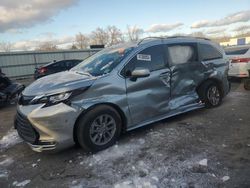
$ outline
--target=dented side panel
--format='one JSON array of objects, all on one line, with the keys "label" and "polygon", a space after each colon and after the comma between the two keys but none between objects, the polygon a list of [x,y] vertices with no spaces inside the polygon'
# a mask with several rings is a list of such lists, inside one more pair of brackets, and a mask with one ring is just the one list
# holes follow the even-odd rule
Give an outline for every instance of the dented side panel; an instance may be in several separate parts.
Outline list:
[{"label": "dented side panel", "polygon": [[170,70],[167,68],[157,71],[151,72],[150,76],[146,78],[139,78],[135,81],[133,81],[128,78],[126,80],[127,94],[127,98],[132,120],[133,120],[133,124],[137,124],[149,119],[165,114],[169,111],[168,105],[170,97]]},{"label": "dented side panel", "polygon": [[[126,118],[127,122],[126,126],[128,130],[132,129],[141,125],[160,119],[160,117],[166,117],[186,111],[202,107],[199,103],[199,97],[197,93],[197,87],[204,81],[208,79],[215,79],[222,82],[223,89],[227,93],[229,89],[227,78],[227,63],[222,63],[222,59],[204,62],[198,61],[191,62],[187,64],[184,64],[167,67],[158,71],[151,72],[150,77],[137,79],[136,81],[132,81],[128,78],[124,78],[118,74],[124,66],[106,76],[97,79],[93,85],[88,90],[73,101],[73,104],[79,106],[83,109],[86,110],[95,105],[102,104],[107,104],[114,105],[122,111]],[[121,64],[125,65],[134,56],[141,50],[137,50],[136,52],[126,59]],[[165,73],[165,77],[161,77],[161,73]]]},{"label": "dented side panel", "polygon": [[188,105],[193,103],[198,102],[199,97],[196,91],[196,89],[199,84],[204,78],[204,73],[205,71],[203,66],[198,62],[190,62],[190,63],[172,66],[171,67],[171,97],[171,105],[171,109],[175,109],[181,106]]},{"label": "dented side panel", "polygon": [[100,77],[102,78],[96,80],[94,85],[93,85],[86,91],[82,94],[78,96],[73,100],[72,104],[76,105],[86,110],[95,105],[100,104],[108,104],[113,105],[121,110],[124,116],[126,117],[127,123],[129,126],[132,122],[131,121],[128,104],[127,101],[126,92],[125,79],[119,76],[118,76],[117,72],[113,72],[106,76]]}]

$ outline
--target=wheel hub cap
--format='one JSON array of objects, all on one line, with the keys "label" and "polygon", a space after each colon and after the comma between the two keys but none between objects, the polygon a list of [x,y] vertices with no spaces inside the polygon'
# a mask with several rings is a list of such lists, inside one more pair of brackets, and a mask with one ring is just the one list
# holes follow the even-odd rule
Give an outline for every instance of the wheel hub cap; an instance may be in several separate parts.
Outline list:
[{"label": "wheel hub cap", "polygon": [[97,145],[104,145],[108,143],[114,136],[116,131],[116,125],[115,121],[113,117],[107,114],[105,114],[97,117],[96,118],[93,122],[90,127],[90,138],[93,143]]},{"label": "wheel hub cap", "polygon": [[208,99],[212,105],[217,105],[219,103],[220,99],[220,93],[217,87],[215,86],[211,87],[210,87],[208,91]]}]

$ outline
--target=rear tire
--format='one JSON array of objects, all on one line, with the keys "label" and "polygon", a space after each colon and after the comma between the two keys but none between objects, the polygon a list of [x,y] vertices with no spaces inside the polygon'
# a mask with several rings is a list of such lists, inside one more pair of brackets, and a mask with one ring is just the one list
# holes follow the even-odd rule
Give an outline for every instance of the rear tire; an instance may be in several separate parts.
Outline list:
[{"label": "rear tire", "polygon": [[201,85],[201,86],[198,91],[198,93],[202,102],[204,102],[206,107],[209,108],[211,108],[216,107],[220,105],[222,101],[222,94],[221,90],[218,85],[218,84],[212,81],[208,81]]},{"label": "rear tire", "polygon": [[244,78],[244,86],[245,90],[250,90],[250,78],[246,78],[245,80]]},{"label": "rear tire", "polygon": [[84,150],[94,152],[102,150],[107,148],[111,146],[116,142],[120,135],[121,131],[122,122],[121,118],[119,114],[116,110],[111,107],[107,105],[102,105],[96,107],[89,111],[81,117],[79,121],[78,121],[76,133],[78,143]]}]

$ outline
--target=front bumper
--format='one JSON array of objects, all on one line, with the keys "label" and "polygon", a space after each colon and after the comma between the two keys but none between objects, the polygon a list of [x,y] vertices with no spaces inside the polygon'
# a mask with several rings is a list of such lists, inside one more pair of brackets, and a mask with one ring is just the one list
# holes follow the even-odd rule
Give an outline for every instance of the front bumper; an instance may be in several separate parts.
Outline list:
[{"label": "front bumper", "polygon": [[56,142],[40,142],[36,145],[32,144],[28,143],[28,144],[31,148],[33,151],[40,152],[45,151],[49,151],[53,150],[54,151],[59,150],[57,146],[56,148],[57,145]]},{"label": "front bumper", "polygon": [[38,152],[52,150],[60,150],[67,147],[72,146],[74,143],[73,133],[76,120],[81,112],[81,108],[76,106],[72,107],[62,103],[48,107],[42,108],[44,104],[31,105],[23,106],[18,104],[17,111],[17,116],[15,122],[15,128],[17,129],[18,133],[23,140],[28,143],[33,150]]}]

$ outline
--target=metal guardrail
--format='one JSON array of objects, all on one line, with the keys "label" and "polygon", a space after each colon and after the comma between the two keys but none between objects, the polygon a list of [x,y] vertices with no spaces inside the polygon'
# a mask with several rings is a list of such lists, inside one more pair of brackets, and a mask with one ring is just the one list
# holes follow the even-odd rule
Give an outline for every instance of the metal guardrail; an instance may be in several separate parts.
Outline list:
[{"label": "metal guardrail", "polygon": [[89,50],[68,50],[43,52],[31,51],[33,52],[28,51],[22,52],[4,52],[0,53],[0,67],[2,70],[8,77],[13,78],[24,78],[32,76],[34,73],[35,68],[37,68],[42,65],[46,64],[54,60],[77,59],[85,59],[99,51],[101,49],[91,49]]}]

